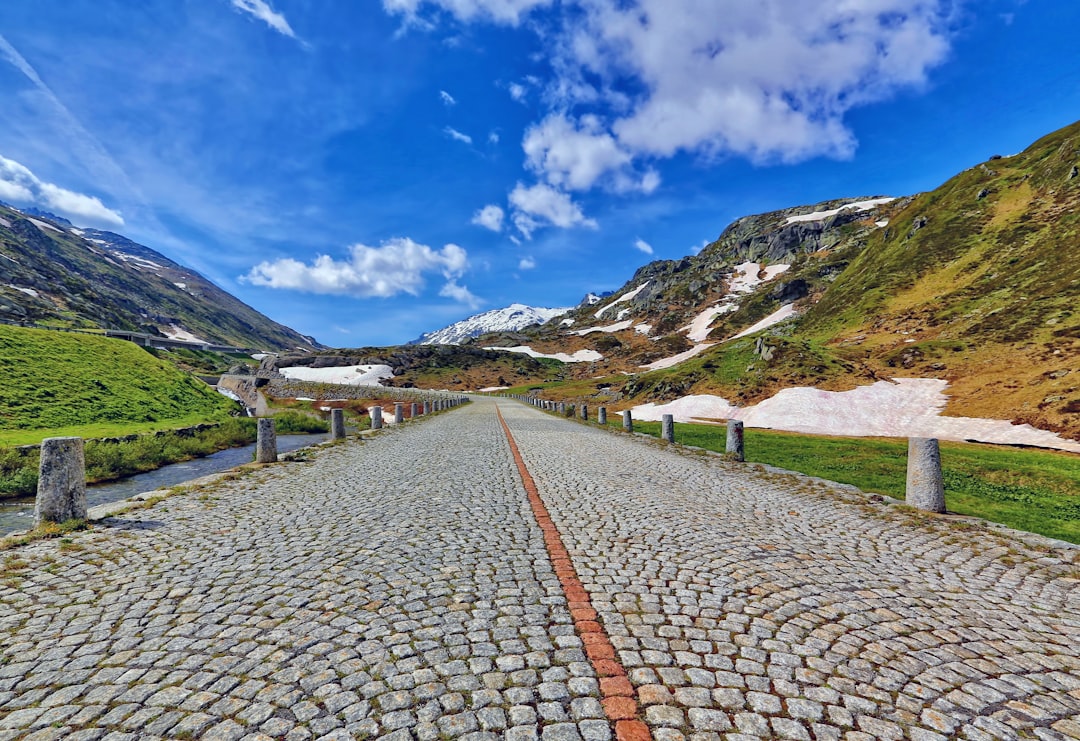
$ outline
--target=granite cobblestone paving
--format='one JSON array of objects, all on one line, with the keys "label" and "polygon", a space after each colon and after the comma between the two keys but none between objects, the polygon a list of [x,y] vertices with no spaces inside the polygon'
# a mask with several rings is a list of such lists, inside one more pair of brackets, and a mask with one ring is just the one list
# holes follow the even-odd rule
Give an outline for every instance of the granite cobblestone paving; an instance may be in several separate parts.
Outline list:
[{"label": "granite cobblestone paving", "polygon": [[[490,739],[610,741],[600,690],[490,399],[479,399],[459,410],[319,450],[309,461],[273,465],[100,522],[90,531],[0,552],[0,739]],[[850,493],[601,430],[504,400],[498,404],[632,686],[655,740],[732,739],[1067,739],[1080,737],[1080,563],[1072,552],[1035,550],[1002,536],[867,504]]]},{"label": "granite cobblestone paving", "polygon": [[1080,550],[1032,549],[1011,537],[963,522],[950,523],[868,502],[865,497],[803,477],[772,473],[660,443],[571,423],[517,404],[502,404],[503,413],[584,586],[637,693],[655,738],[667,740],[842,739],[846,741],[1039,738],[1047,741],[1080,738]]}]

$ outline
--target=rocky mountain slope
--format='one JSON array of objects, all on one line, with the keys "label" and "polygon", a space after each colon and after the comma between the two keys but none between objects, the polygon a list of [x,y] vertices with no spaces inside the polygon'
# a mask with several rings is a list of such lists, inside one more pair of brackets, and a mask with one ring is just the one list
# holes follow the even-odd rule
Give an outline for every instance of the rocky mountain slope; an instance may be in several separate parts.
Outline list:
[{"label": "rocky mountain slope", "polygon": [[484,336],[474,341],[481,345],[525,347],[540,353],[595,351],[566,372],[576,380],[564,388],[568,396],[615,388],[627,404],[670,400],[690,394],[716,394],[741,405],[762,401],[786,388],[806,386],[839,391],[894,377],[937,379],[948,382],[947,415],[994,418],[1032,425],[1080,440],[1080,123],[1045,137],[1018,155],[992,158],[958,175],[931,192],[899,199],[867,197],[845,199],[738,219],[698,255],[644,265],[619,291],[592,306],[579,306],[560,321],[523,331],[516,337]]},{"label": "rocky mountain slope", "polygon": [[0,205],[0,322],[57,327],[120,329],[179,339],[199,339],[213,343],[264,350],[314,349],[318,343],[266,317],[196,273],[153,250],[114,233],[74,227],[67,221],[37,210],[33,214]]},{"label": "rocky mountain slope", "polygon": [[410,344],[445,344],[456,345],[483,334],[495,332],[515,332],[530,326],[544,323],[571,310],[571,307],[563,308],[541,308],[515,303],[510,306],[481,313],[467,318],[436,331],[426,333]]}]

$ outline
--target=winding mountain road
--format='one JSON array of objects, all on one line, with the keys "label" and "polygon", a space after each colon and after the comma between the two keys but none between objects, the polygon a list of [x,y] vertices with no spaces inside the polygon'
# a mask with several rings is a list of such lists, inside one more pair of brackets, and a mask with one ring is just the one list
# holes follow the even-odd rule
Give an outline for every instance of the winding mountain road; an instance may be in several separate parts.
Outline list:
[{"label": "winding mountain road", "polygon": [[1075,551],[1035,550],[1004,534],[878,505],[842,489],[556,418],[515,402],[478,399],[461,409],[318,451],[309,462],[284,463],[248,472],[107,520],[64,540],[41,541],[0,554],[0,739],[311,738],[607,740],[611,739],[947,739],[1080,738],[1080,562]]}]

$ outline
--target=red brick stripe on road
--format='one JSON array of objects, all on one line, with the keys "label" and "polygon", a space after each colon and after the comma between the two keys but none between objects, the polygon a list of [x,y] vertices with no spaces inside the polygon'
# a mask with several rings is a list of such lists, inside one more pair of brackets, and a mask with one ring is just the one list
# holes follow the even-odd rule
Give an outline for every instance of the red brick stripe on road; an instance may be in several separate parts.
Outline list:
[{"label": "red brick stripe on road", "polygon": [[496,404],[497,416],[506,436],[530,503],[534,516],[542,530],[547,550],[566,597],[575,627],[584,644],[585,651],[599,679],[602,698],[601,703],[609,720],[615,724],[616,741],[652,741],[652,735],[648,727],[639,717],[639,709],[634,688],[626,677],[626,672],[616,657],[614,649],[592,606],[590,597],[577,576],[569,555],[528,470],[508,426]]}]

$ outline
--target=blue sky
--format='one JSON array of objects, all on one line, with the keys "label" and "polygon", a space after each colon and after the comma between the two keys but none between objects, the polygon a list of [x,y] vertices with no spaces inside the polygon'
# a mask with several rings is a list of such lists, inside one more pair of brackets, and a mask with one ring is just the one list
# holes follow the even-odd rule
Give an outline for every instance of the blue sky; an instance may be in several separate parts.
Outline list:
[{"label": "blue sky", "polygon": [[1075,45],[1080,3],[1059,0],[411,0],[5,0],[0,10],[0,200],[50,209],[81,224],[116,230],[198,270],[265,314],[333,346],[398,344],[480,310],[521,302],[539,306],[573,305],[588,292],[618,289],[646,261],[690,255],[738,216],[839,197],[908,194],[927,189],[995,153],[1009,154],[1080,117],[1080,54]]}]

